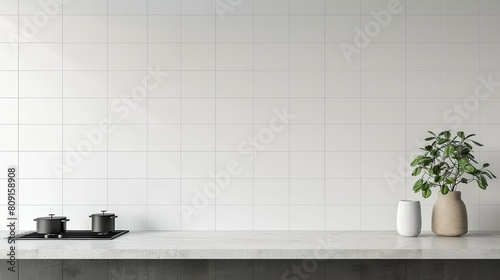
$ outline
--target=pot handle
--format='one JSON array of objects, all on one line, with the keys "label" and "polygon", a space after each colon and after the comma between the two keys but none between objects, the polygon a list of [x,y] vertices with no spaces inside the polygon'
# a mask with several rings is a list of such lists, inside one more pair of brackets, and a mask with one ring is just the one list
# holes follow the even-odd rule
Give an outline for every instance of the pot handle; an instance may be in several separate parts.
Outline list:
[{"label": "pot handle", "polygon": [[114,219],[118,218],[118,216],[112,216],[109,218]]},{"label": "pot handle", "polygon": [[63,220],[60,222],[66,222],[71,220],[69,219],[65,219],[67,220]]}]

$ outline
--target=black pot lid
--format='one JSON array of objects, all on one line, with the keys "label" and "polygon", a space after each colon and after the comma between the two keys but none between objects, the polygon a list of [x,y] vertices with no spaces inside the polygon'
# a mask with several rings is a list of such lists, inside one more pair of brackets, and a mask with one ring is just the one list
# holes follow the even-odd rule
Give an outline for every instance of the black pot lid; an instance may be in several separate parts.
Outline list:
[{"label": "black pot lid", "polygon": [[115,216],[115,214],[113,213],[107,213],[106,210],[101,210],[101,213],[97,213],[90,215],[93,216],[101,216],[108,217]]},{"label": "black pot lid", "polygon": [[54,214],[49,214],[49,217],[39,217],[34,220],[65,220],[68,218],[64,216],[54,216]]}]

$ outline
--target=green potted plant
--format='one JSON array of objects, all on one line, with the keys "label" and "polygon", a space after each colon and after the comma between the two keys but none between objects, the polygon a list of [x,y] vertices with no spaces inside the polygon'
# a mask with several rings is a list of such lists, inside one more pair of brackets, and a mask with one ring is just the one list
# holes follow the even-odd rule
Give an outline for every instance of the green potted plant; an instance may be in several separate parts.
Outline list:
[{"label": "green potted plant", "polygon": [[492,179],[497,177],[488,169],[489,163],[479,164],[473,154],[474,150],[474,146],[484,146],[472,139],[476,134],[465,135],[464,131],[458,131],[456,136],[452,137],[451,131],[447,130],[436,134],[430,131],[431,136],[425,139],[428,144],[422,148],[423,154],[418,155],[411,163],[411,167],[415,167],[411,175],[419,178],[413,185],[414,192],[421,192],[424,198],[428,198],[432,192],[432,188],[437,188],[439,192],[437,201],[434,205],[432,213],[432,231],[436,234],[444,236],[460,236],[467,233],[468,228],[467,213],[465,205],[461,198],[461,193],[457,187],[474,182],[484,191],[488,185],[488,179]]}]

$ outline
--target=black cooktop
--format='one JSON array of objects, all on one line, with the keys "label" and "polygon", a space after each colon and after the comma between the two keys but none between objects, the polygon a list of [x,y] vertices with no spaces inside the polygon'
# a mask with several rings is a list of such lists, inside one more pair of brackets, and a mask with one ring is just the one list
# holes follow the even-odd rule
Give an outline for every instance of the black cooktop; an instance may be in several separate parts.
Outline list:
[{"label": "black cooktop", "polygon": [[58,240],[62,239],[69,240],[111,240],[129,232],[128,230],[118,230],[109,232],[105,234],[96,233],[89,230],[68,230],[61,234],[56,234],[52,235],[42,234],[35,232],[29,232],[21,234],[16,235],[14,239],[21,240]]}]

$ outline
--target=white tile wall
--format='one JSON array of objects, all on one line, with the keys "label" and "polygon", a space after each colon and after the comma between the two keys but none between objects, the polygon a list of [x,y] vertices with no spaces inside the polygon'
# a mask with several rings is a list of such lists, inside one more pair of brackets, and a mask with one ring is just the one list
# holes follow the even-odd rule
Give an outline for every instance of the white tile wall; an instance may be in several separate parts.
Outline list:
[{"label": "white tile wall", "polygon": [[[500,174],[499,116],[500,38],[496,29],[500,22],[500,4],[493,0],[420,0],[416,1],[362,0],[272,0],[224,1],[215,6],[212,0],[76,0],[48,9],[33,0],[0,2],[0,165],[3,170],[12,164],[19,167],[21,229],[34,229],[32,218],[53,212],[70,216],[69,229],[89,228],[88,214],[106,209],[119,215],[119,228],[159,230],[353,230],[395,229],[396,207],[399,199],[421,199],[423,206],[423,229],[430,229],[430,213],[435,197],[425,200],[412,192],[407,163],[421,144],[427,130],[462,129],[477,134],[485,146],[478,156],[492,164],[492,170]],[[469,208],[470,229],[500,229],[497,217],[500,213],[499,183],[494,181],[487,192],[463,187],[464,198]],[[477,102],[478,77],[493,81],[478,90],[488,96]],[[398,12],[387,15],[388,5],[397,5]]]}]

